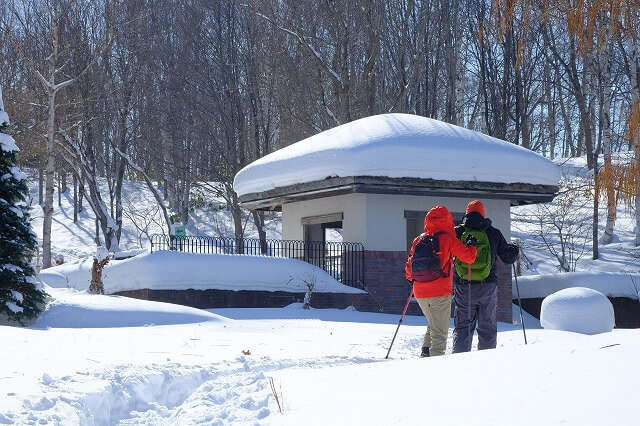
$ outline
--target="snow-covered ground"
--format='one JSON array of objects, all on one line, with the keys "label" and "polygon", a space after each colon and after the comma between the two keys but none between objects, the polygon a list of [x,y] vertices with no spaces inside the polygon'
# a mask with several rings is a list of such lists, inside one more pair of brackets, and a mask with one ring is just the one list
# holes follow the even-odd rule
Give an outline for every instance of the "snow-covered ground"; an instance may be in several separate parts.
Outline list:
[{"label": "snow-covered ground", "polygon": [[499,349],[423,359],[418,358],[425,321],[423,317],[406,317],[387,361],[384,357],[398,322],[398,315],[363,313],[350,310],[303,310],[299,304],[280,309],[220,309],[209,312],[174,305],[133,300],[115,296],[99,296],[65,289],[47,288],[56,301],[32,328],[0,327],[0,339],[5,342],[0,372],[0,424],[106,425],[111,424],[195,425],[206,424],[417,424],[427,416],[430,424],[632,424],[638,419],[634,408],[640,395],[640,365],[636,359],[640,347],[639,330],[621,330],[590,336],[568,332],[540,329],[536,319],[526,316],[528,346],[524,345],[521,325],[499,324]]},{"label": "snow-covered ground", "polygon": [[[70,198],[63,194],[61,207],[54,210],[53,251],[64,256],[66,264],[42,275],[52,300],[43,316],[30,328],[0,326],[3,354],[0,366],[0,424],[122,425],[133,424],[173,425],[212,424],[478,424],[482,425],[541,424],[636,424],[638,419],[640,330],[620,330],[590,335],[541,328],[538,321],[524,313],[528,345],[524,345],[522,324],[499,324],[498,349],[471,353],[418,359],[426,322],[423,317],[406,316],[388,360],[384,359],[400,315],[365,313],[348,310],[303,310],[299,304],[280,309],[216,309],[209,312],[175,305],[88,294],[83,290],[66,288],[74,274],[87,274],[85,257],[95,254],[93,215],[87,210],[74,225]],[[640,273],[638,251],[633,246],[633,218],[622,206],[619,211],[614,244],[600,247],[602,261],[591,261],[589,249],[574,263],[579,274],[559,274],[557,260],[541,246],[534,206],[512,208],[514,237],[521,239],[529,264],[523,264],[525,277],[519,279],[521,293],[542,298],[567,284],[634,296],[635,275],[624,282],[629,273]],[[231,235],[230,215],[215,197],[205,195],[186,231],[201,235]],[[150,218],[155,217],[153,200],[142,183],[125,182],[126,202],[139,226],[161,227]],[[132,214],[126,217],[121,248],[149,247],[131,221]],[[152,271],[116,269],[133,262],[113,261],[111,278],[149,280]],[[246,279],[255,271],[254,282],[278,274],[245,265],[241,273]],[[268,222],[269,237],[279,238],[280,228],[277,217]],[[583,172],[581,159],[562,164],[563,170]],[[41,213],[34,209],[34,231],[41,233]],[[166,272],[155,276],[158,283],[175,275]],[[588,219],[589,209],[573,209]],[[291,270],[288,260],[275,269]],[[248,220],[249,237],[254,235]]]},{"label": "snow-covered ground", "polygon": [[[512,239],[521,241],[524,246],[523,275],[556,274],[560,271],[559,262],[539,235],[545,233],[549,243],[558,253],[562,250],[559,243],[560,229],[565,242],[565,248],[569,249],[567,257],[576,271],[592,274],[609,273],[634,274],[640,273],[640,248],[635,248],[635,212],[621,203],[618,207],[613,242],[607,245],[599,244],[599,260],[592,260],[591,244],[593,205],[584,195],[592,190],[588,185],[586,167],[586,158],[561,159],[557,160],[563,175],[563,180],[579,190],[557,197],[552,203],[546,204],[515,207],[511,208],[512,228]],[[599,234],[602,238],[606,221],[606,203],[600,202]],[[541,220],[547,224],[542,233]]]}]

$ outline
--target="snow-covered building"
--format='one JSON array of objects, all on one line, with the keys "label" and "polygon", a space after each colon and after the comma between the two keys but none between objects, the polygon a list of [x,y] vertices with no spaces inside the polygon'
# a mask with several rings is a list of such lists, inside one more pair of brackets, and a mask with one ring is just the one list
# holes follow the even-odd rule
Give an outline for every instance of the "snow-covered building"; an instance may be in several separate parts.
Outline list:
[{"label": "snow-covered building", "polygon": [[[509,241],[510,237],[510,206],[552,201],[558,189],[560,171],[552,162],[529,150],[483,134],[428,118],[406,114],[385,114],[360,119],[320,133],[272,153],[249,164],[235,175],[234,187],[243,206],[250,209],[282,210],[282,239],[287,240],[326,241],[326,229],[339,228],[344,242],[362,243],[364,250],[364,286],[373,297],[366,309],[382,309],[387,312],[400,311],[409,293],[404,276],[404,266],[412,239],[422,231],[424,216],[429,209],[437,205],[446,205],[457,221],[461,220],[468,202],[477,198],[484,203],[487,215]],[[502,265],[500,289],[499,320],[511,321],[511,271]]]}]

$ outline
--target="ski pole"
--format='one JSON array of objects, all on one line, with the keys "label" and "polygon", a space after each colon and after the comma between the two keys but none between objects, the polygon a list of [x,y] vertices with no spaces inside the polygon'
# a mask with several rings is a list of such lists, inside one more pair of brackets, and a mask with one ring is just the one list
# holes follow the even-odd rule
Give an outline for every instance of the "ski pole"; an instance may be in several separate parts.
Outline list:
[{"label": "ski pole", "polygon": [[408,298],[403,311],[396,330],[392,339],[390,346],[386,355],[385,359],[388,359],[392,346],[394,342],[399,329],[405,315],[409,305],[412,297],[413,297],[413,286],[411,286],[411,290]]},{"label": "ski pole", "polygon": [[527,342],[525,327],[522,309],[520,296],[517,278],[515,266],[515,262],[513,265],[512,263],[513,269],[515,282],[516,286],[520,315],[522,326],[525,344],[526,346]]},{"label": "ski pole", "polygon": [[[473,334],[471,330],[471,274],[471,263],[468,263],[467,279],[468,289],[467,299],[468,309],[468,322],[467,329],[468,327],[468,332],[467,336],[469,336],[470,342],[469,351],[472,347],[473,338]],[[475,318],[475,312],[474,315]]]}]

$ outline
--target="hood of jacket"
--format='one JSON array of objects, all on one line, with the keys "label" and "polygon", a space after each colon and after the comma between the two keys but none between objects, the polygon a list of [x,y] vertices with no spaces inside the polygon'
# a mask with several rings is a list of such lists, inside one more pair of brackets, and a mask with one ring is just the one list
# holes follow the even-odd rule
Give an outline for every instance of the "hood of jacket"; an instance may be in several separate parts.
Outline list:
[{"label": "hood of jacket", "polygon": [[444,206],[436,206],[429,211],[425,217],[424,222],[424,231],[428,234],[433,235],[437,232],[443,232],[455,235],[453,218],[448,209]]},{"label": "hood of jacket", "polygon": [[489,228],[492,224],[491,219],[483,217],[480,213],[474,211],[466,214],[462,221],[462,225],[468,226],[474,229],[481,230],[485,230]]}]

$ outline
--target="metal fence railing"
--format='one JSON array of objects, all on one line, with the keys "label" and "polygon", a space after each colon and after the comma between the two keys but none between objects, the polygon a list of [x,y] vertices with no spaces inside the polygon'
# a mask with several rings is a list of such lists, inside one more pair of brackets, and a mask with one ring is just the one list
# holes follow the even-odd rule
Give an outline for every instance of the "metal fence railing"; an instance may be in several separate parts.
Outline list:
[{"label": "metal fence railing", "polygon": [[361,243],[287,240],[266,240],[262,245],[259,239],[240,239],[220,237],[197,236],[173,237],[157,234],[151,236],[151,251],[170,250],[193,253],[216,254],[239,254],[291,258],[305,261],[321,268],[337,280],[346,285],[358,288],[363,288],[364,280],[364,249]]}]

